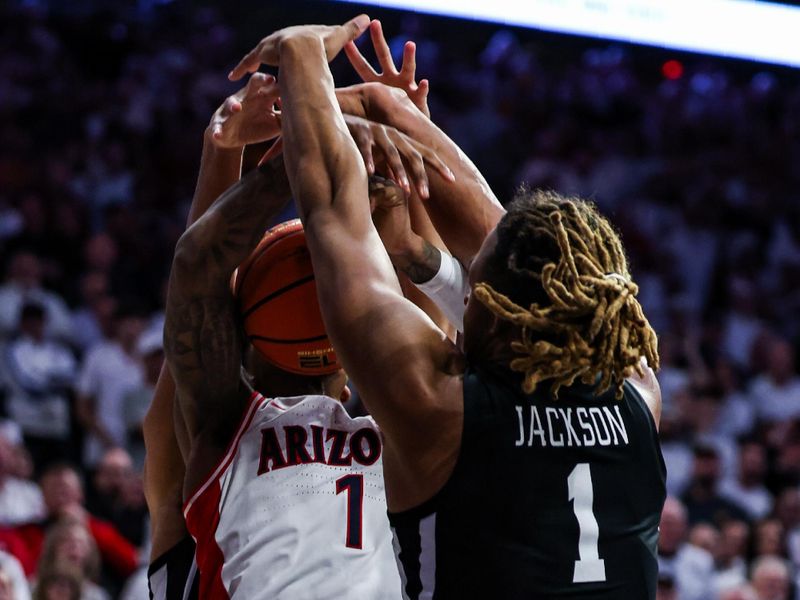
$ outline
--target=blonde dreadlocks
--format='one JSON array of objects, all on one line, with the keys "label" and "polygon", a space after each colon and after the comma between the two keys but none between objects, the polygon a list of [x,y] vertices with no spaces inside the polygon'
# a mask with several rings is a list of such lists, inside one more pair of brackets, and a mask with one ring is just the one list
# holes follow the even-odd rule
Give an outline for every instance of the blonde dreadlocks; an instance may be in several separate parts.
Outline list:
[{"label": "blonde dreadlocks", "polygon": [[557,396],[559,389],[579,381],[594,385],[599,375],[598,394],[615,387],[617,398],[621,398],[623,380],[636,372],[643,376],[642,356],[653,369],[658,367],[656,335],[644,315],[636,296],[639,288],[631,280],[625,255],[618,235],[592,204],[578,199],[562,197],[553,192],[522,190],[497,228],[498,244],[493,257],[499,282],[512,289],[512,296],[530,307],[526,309],[485,281],[476,285],[474,295],[495,315],[522,327],[522,338],[510,345],[520,356],[510,361],[511,370],[524,373],[523,390],[531,394],[542,381],[551,380],[551,395]]}]

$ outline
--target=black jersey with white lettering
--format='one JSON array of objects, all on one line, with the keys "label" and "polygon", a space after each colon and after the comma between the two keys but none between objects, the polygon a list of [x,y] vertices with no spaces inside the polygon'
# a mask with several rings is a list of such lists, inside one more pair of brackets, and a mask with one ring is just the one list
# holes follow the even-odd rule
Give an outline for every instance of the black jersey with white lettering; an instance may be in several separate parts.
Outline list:
[{"label": "black jersey with white lettering", "polygon": [[522,599],[579,598],[630,600],[655,598],[657,575],[657,530],[665,495],[666,473],[653,417],[637,390],[626,382],[622,400],[616,401],[613,391],[597,397],[587,385],[562,389],[556,401],[544,391],[529,395],[493,377],[470,370],[464,376],[464,423],[460,455],[452,475],[442,490],[422,506],[390,516],[404,589],[409,600],[484,598]]},{"label": "black jersey with white lettering", "polygon": [[148,572],[148,583],[151,600],[197,600],[199,596],[199,576],[196,565],[195,556],[196,545],[192,537],[188,535],[149,565]]}]

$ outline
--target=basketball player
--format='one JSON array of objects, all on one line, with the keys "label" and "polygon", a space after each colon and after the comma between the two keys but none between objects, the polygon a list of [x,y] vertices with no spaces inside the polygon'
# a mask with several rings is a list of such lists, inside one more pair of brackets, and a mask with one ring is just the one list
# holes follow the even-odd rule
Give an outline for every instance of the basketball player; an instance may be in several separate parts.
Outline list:
[{"label": "basketball player", "polygon": [[[287,196],[281,170],[271,162],[234,185],[185,233],[177,247],[170,280],[164,347],[191,442],[184,487],[186,523],[197,543],[201,598],[361,597],[399,598],[401,585],[391,551],[380,464],[382,442],[371,419],[350,419],[336,399],[346,393],[343,373],[330,357],[320,377],[296,374],[267,363],[248,345],[246,352],[229,286],[230,274],[249,254],[269,220],[281,209]],[[287,306],[282,325],[313,318],[308,314],[294,314]],[[243,361],[255,387],[276,397],[271,401],[249,387],[250,378],[239,377]]]},{"label": "basketball player", "polygon": [[282,131],[288,177],[305,227],[325,323],[340,357],[385,436],[384,460],[387,497],[407,598],[655,598],[657,570],[656,551],[657,526],[665,494],[665,474],[657,437],[660,396],[647,364],[657,366],[656,338],[639,305],[619,237],[590,203],[543,192],[520,194],[483,244],[468,269],[471,293],[464,316],[463,352],[453,346],[422,312],[402,297],[391,264],[371,221],[364,190],[366,174],[344,125],[327,62],[348,38],[353,39],[370,24],[363,15],[340,27],[310,26],[284,29],[262,40],[229,75],[234,80],[264,63],[279,66],[284,113]]},{"label": "basketball player", "polygon": [[[151,551],[148,578],[151,600],[191,600],[197,598],[199,588],[194,557],[196,544],[186,530],[182,509],[183,482],[185,469],[184,461],[190,450],[182,415],[176,412],[174,404],[175,386],[171,375],[165,365],[158,380],[152,402],[144,421],[143,431],[146,450],[144,484],[151,524]],[[279,124],[273,106],[278,96],[278,89],[275,79],[269,75],[255,74],[243,88],[228,98],[215,112],[204,135],[201,165],[194,197],[189,211],[188,226],[198,219],[220,194],[240,178],[243,151],[246,145],[269,140],[279,133]]]},{"label": "basketball player", "polygon": [[[181,510],[183,491],[184,461],[191,451],[191,443],[187,438],[182,412],[173,410],[174,383],[168,370],[164,370],[157,385],[152,405],[145,422],[145,439],[148,450],[145,479],[148,502],[151,515],[153,541],[149,576],[151,595],[156,598],[191,598],[197,596],[198,584],[194,562],[194,540],[188,535]],[[214,199],[239,178],[244,147],[274,137],[279,132],[279,120],[272,108],[277,96],[277,85],[273,77],[255,74],[244,88],[226,100],[213,116],[205,135],[200,174],[189,218],[189,225],[202,215]],[[417,188],[425,183],[424,160],[446,172],[446,168],[435,155],[391,128],[355,117],[348,119],[348,126],[366,161],[372,164],[383,158],[395,177],[412,180]],[[427,233],[431,240],[435,238],[429,223]],[[434,307],[426,307],[433,314]]]}]

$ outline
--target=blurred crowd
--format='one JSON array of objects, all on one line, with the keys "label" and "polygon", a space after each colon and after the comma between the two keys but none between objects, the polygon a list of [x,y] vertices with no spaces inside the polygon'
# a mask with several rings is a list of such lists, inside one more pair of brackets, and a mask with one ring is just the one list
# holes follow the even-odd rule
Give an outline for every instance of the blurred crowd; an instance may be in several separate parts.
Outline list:
[{"label": "blurred crowd", "polygon": [[[800,82],[795,73],[694,57],[669,61],[669,53],[584,43],[472,25],[462,38],[432,17],[405,16],[386,25],[398,54],[407,38],[418,42],[418,73],[431,80],[430,113],[476,163],[504,202],[521,182],[594,199],[621,230],[646,312],[660,335],[663,411],[661,431],[670,494],[661,522],[659,600],[787,600],[800,597],[800,378],[796,353],[800,337],[800,186]],[[224,78],[239,50],[250,45],[228,16],[207,7],[163,6],[156,2],[116,11],[55,14],[35,2],[0,9],[0,432],[0,598],[146,598],[147,518],[141,480],[143,453],[141,426],[161,364],[161,308],[172,248],[180,235],[193,190],[203,131],[215,107],[235,88]],[[346,64],[333,64],[339,82],[355,82]],[[300,7],[294,21],[308,21]]]}]

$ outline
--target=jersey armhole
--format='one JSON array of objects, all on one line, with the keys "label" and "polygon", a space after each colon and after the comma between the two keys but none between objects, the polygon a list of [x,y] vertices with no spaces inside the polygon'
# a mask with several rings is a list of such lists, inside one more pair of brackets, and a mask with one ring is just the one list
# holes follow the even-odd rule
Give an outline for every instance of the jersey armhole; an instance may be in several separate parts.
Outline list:
[{"label": "jersey armhole", "polygon": [[429,499],[411,508],[394,513],[388,513],[392,525],[420,520],[437,512],[438,507],[442,499],[446,497],[452,484],[460,474],[463,467],[463,459],[465,452],[465,443],[469,438],[472,423],[467,418],[466,398],[468,387],[472,388],[481,383],[474,370],[468,367],[463,374],[463,388],[462,397],[463,413],[461,438],[456,459],[452,471],[443,484]]},{"label": "jersey armhole", "polygon": [[644,416],[649,426],[651,437],[656,449],[657,458],[666,482],[666,465],[661,448],[659,431],[656,425],[655,418],[646,402],[640,393],[636,386],[626,381],[623,385],[628,387],[633,393],[635,403],[644,414]]},{"label": "jersey armhole", "polygon": [[246,410],[244,411],[239,425],[225,452],[215,468],[211,469],[208,476],[200,483],[184,503],[183,510],[184,517],[186,518],[192,506],[197,499],[201,497],[208,487],[221,475],[231,462],[237,450],[240,439],[251,423],[257,410],[263,403],[267,399],[256,391],[253,390],[248,401]]},{"label": "jersey armhole", "polygon": [[186,536],[155,559],[148,565],[147,574],[149,578],[151,576],[163,567],[172,563],[177,560],[182,556],[188,555],[192,557],[194,556],[195,543],[192,537],[187,534]]},{"label": "jersey armhole", "polygon": [[635,399],[636,404],[644,414],[650,427],[651,431],[657,438],[658,436],[658,428],[655,421],[655,417],[643,397],[636,385],[626,380],[622,385],[631,391]]}]

